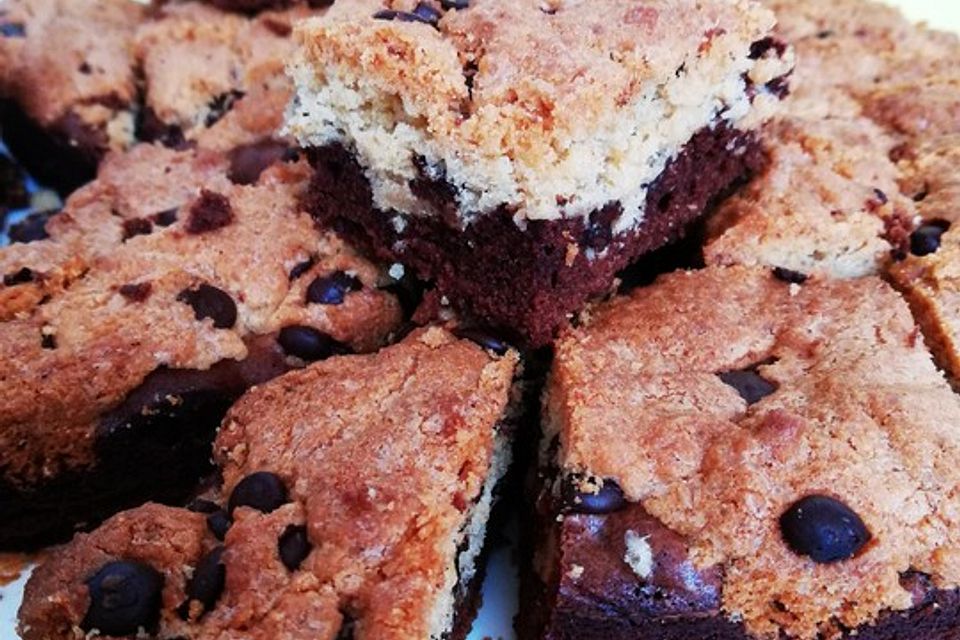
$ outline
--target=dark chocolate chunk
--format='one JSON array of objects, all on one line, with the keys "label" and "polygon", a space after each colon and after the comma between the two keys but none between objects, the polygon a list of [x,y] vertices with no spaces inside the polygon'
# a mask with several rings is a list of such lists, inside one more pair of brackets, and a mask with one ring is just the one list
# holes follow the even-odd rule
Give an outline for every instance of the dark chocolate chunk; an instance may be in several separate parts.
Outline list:
[{"label": "dark chocolate chunk", "polygon": [[172,208],[157,213],[151,216],[151,220],[158,226],[163,227],[169,226],[175,223],[177,219],[178,208]]},{"label": "dark chocolate chunk", "polygon": [[796,554],[808,556],[817,563],[831,563],[852,558],[872,538],[865,525],[858,515],[842,502],[832,497],[820,495],[809,495],[795,503],[781,515],[779,522],[784,541]]},{"label": "dark chocolate chunk", "polygon": [[278,341],[284,352],[288,355],[296,357],[306,361],[315,361],[324,359],[334,355],[341,355],[350,353],[350,349],[345,345],[337,341],[328,335],[312,327],[300,325],[283,327],[279,333]]},{"label": "dark chocolate chunk", "polygon": [[803,273],[781,267],[775,267],[773,270],[773,275],[779,280],[793,284],[803,284],[808,280],[809,276]]},{"label": "dark chocolate chunk", "polygon": [[195,568],[192,576],[186,587],[187,599],[178,610],[182,618],[186,619],[190,617],[190,606],[192,602],[199,602],[202,606],[204,612],[213,608],[223,591],[225,584],[226,569],[222,561],[224,546],[218,546],[201,559]]},{"label": "dark chocolate chunk", "polygon": [[226,534],[232,524],[232,520],[225,510],[220,509],[208,514],[206,520],[208,528],[216,538],[222,541]]},{"label": "dark chocolate chunk", "polygon": [[372,18],[382,20],[395,20],[405,22],[419,22],[435,26],[437,25],[441,16],[439,12],[427,3],[420,2],[412,12],[399,11],[386,9],[376,12]]},{"label": "dark chocolate chunk", "polygon": [[312,268],[316,262],[316,258],[312,256],[305,260],[299,263],[292,268],[289,274],[289,280],[293,281],[297,279]]},{"label": "dark chocolate chunk", "polygon": [[159,143],[168,148],[175,149],[184,149],[189,145],[180,126],[173,124],[168,124],[161,120],[151,108],[147,106],[139,110],[136,125],[137,138],[145,142]]},{"label": "dark chocolate chunk", "polygon": [[237,307],[230,295],[218,288],[207,284],[200,284],[196,288],[183,290],[176,299],[192,307],[197,320],[208,318],[212,319],[215,328],[224,329],[232,328],[236,324],[237,316]]},{"label": "dark chocolate chunk", "polygon": [[933,220],[931,221],[926,221],[917,228],[910,236],[910,252],[917,256],[924,256],[935,252],[939,249],[943,233],[949,229],[949,222],[941,220]]},{"label": "dark chocolate chunk", "polygon": [[573,477],[568,477],[561,483],[561,496],[565,508],[573,512],[589,514],[604,514],[617,511],[626,506],[627,502],[621,488],[612,480],[606,479],[596,493],[579,491],[579,478]]},{"label": "dark chocolate chunk", "polygon": [[123,221],[122,228],[122,237],[123,241],[139,235],[149,235],[153,230],[153,224],[149,219],[141,218],[131,218]]},{"label": "dark chocolate chunk", "polygon": [[446,10],[461,10],[465,9],[469,7],[469,0],[440,0],[441,7]]},{"label": "dark chocolate chunk", "polygon": [[250,507],[264,513],[269,513],[288,502],[288,496],[283,481],[275,474],[263,471],[250,474],[238,483],[231,493],[228,504],[228,511],[232,514],[237,507],[244,506]]},{"label": "dark chocolate chunk", "polygon": [[199,234],[219,229],[232,223],[234,216],[229,200],[221,194],[203,188],[199,197],[190,208],[186,229],[188,233]]},{"label": "dark chocolate chunk", "polygon": [[498,355],[504,355],[509,349],[509,345],[505,342],[480,329],[468,327],[463,328],[459,327],[452,331],[454,335],[462,339],[470,340],[485,349],[493,352]]},{"label": "dark chocolate chunk", "polygon": [[51,334],[44,333],[41,337],[41,347],[44,349],[55,349],[57,345],[55,336]]},{"label": "dark chocolate chunk", "polygon": [[237,90],[231,90],[217,96],[210,102],[208,112],[204,122],[206,127],[211,127],[223,117],[233,106],[237,101],[244,97],[245,92]]},{"label": "dark chocolate chunk", "polygon": [[59,213],[59,210],[51,210],[32,213],[18,223],[11,226],[8,232],[8,236],[11,242],[16,243],[28,243],[45,239],[50,237],[46,230],[46,224],[53,216]]},{"label": "dark chocolate chunk", "polygon": [[281,560],[285,567],[292,572],[298,569],[302,562],[310,553],[312,546],[307,535],[307,530],[305,526],[293,525],[289,525],[281,535],[278,542],[278,553]]},{"label": "dark chocolate chunk", "polygon": [[337,305],[342,304],[347,293],[362,289],[363,285],[359,278],[341,271],[337,271],[329,275],[316,277],[307,288],[306,297],[307,302],[311,303],[329,305]]},{"label": "dark chocolate chunk", "polygon": [[719,373],[718,377],[726,384],[734,388],[748,404],[753,404],[776,391],[778,387],[776,384],[765,379],[755,369],[746,369]]},{"label": "dark chocolate chunk", "polygon": [[761,58],[770,51],[773,50],[777,57],[781,57],[786,51],[786,44],[782,41],[772,37],[766,37],[751,44],[749,56],[751,59],[756,60]]},{"label": "dark chocolate chunk", "polygon": [[34,279],[34,272],[25,266],[16,271],[3,276],[3,285],[9,287],[32,282]]},{"label": "dark chocolate chunk", "polygon": [[0,36],[10,38],[22,38],[26,36],[26,31],[24,23],[6,22],[0,24]]},{"label": "dark chocolate chunk", "polygon": [[219,505],[212,501],[200,498],[195,498],[189,502],[186,506],[188,510],[199,513],[211,514],[221,509]]},{"label": "dark chocolate chunk", "polygon": [[149,297],[152,291],[152,284],[149,282],[141,282],[139,283],[131,283],[122,285],[119,289],[120,294],[132,302],[143,302]]},{"label": "dark chocolate chunk", "polygon": [[141,628],[150,633],[156,626],[159,619],[164,578],[156,569],[141,563],[132,561],[113,561],[105,565],[86,582],[89,592],[90,604],[80,626],[85,631],[96,629],[103,635],[114,636],[134,635]]},{"label": "dark chocolate chunk", "polygon": [[236,147],[229,152],[229,161],[228,178],[236,184],[248,185],[256,183],[263,171],[274,163],[285,160],[290,157],[290,148],[287,143],[272,139],[267,139]]}]

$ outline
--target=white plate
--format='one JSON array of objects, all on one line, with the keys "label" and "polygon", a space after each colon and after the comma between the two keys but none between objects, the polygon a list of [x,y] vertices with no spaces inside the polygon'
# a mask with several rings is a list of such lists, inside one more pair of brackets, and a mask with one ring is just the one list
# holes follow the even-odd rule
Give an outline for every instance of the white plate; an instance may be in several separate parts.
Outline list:
[{"label": "white plate", "polygon": [[[515,550],[508,547],[500,547],[492,553],[483,592],[484,604],[468,640],[484,640],[488,638],[506,640],[514,640],[512,620],[517,608],[517,569],[514,563],[516,556]],[[886,0],[890,4],[898,6],[911,18],[918,21],[925,21],[938,28],[960,31],[960,3],[955,0]],[[16,640],[15,625],[16,611],[19,605],[26,576],[21,576],[20,580],[0,588],[0,640]],[[515,535],[509,535],[510,539],[515,539]]]}]

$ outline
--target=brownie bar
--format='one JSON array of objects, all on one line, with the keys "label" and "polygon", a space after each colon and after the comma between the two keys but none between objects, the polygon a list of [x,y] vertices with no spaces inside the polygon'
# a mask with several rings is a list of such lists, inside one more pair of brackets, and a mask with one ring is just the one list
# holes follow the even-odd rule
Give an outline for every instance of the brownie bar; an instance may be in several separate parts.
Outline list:
[{"label": "brownie bar", "polygon": [[[721,611],[722,574],[715,569],[699,570],[692,564],[684,538],[647,513],[640,504],[625,504],[610,514],[570,513],[569,506],[554,501],[548,485],[541,488],[536,519],[529,521],[547,554],[537,559],[543,571],[528,571],[523,576],[521,601],[527,603],[529,615],[518,618],[518,633],[522,640],[612,640],[641,638],[648,640],[747,640],[753,637],[741,625],[726,618]],[[920,640],[953,638],[960,623],[960,592],[956,589],[937,589],[924,574],[908,572],[901,575],[902,586],[912,594],[913,606],[905,611],[883,611],[874,623],[843,631],[841,636],[875,640],[915,639]],[[624,561],[626,531],[633,531],[657,551],[656,572],[643,584],[638,584],[636,575]]]},{"label": "brownie bar", "polygon": [[[401,307],[394,295],[379,288],[393,282],[382,269],[361,258],[336,235],[320,228],[297,204],[308,185],[309,166],[286,155],[251,153],[242,158],[198,150],[175,151],[154,145],[142,145],[104,161],[98,179],[75,192],[34,241],[0,248],[0,490],[3,496],[0,546],[30,548],[66,538],[75,528],[88,528],[118,509],[152,499],[177,502],[208,469],[211,435],[231,402],[247,389],[295,367],[340,353],[371,351],[385,343],[401,321]],[[268,232],[272,243],[261,243]]]},{"label": "brownie bar", "polygon": [[[408,263],[422,278],[435,280],[441,294],[480,322],[534,347],[548,343],[560,326],[590,298],[611,288],[616,270],[677,236],[707,205],[756,167],[752,132],[786,92],[792,53],[770,35],[773,17],[754,2],[646,2],[641,8],[605,0],[587,12],[570,2],[479,0],[462,4],[394,3],[377,11],[377,2],[335,5],[322,17],[301,22],[294,33],[300,45],[290,69],[297,89],[286,116],[286,131],[313,152],[318,171],[311,207],[322,221],[337,217],[340,227],[384,256]],[[339,201],[333,184],[345,175],[350,192]]]},{"label": "brownie bar", "polygon": [[253,640],[335,638],[456,638],[468,625],[482,572],[479,563],[497,484],[509,466],[513,388],[518,358],[514,351],[498,355],[438,328],[417,331],[402,342],[373,354],[338,357],[285,375],[250,391],[229,411],[216,440],[215,455],[224,483],[186,510],[150,505],[119,514],[51,555],[29,580],[20,614],[20,633],[25,640],[71,638],[79,628],[90,638],[146,633],[156,637],[208,638],[237,636]]},{"label": "brownie bar", "polygon": [[[762,167],[766,158],[754,135],[722,125],[698,132],[649,189],[646,203],[647,217],[640,228],[614,235],[610,222],[618,216],[619,206],[611,205],[590,215],[588,220],[530,221],[523,230],[514,223],[511,211],[502,208],[461,231],[434,217],[411,217],[400,231],[385,214],[374,207],[370,188],[359,164],[339,146],[310,151],[315,172],[307,198],[308,209],[323,224],[332,226],[351,241],[383,259],[401,261],[438,286],[464,314],[482,319],[490,328],[514,340],[537,347],[549,343],[558,327],[589,298],[608,292],[615,274],[640,256],[682,237],[689,224],[746,176]],[[450,184],[421,177],[413,187],[426,202],[441,210],[453,207]]]},{"label": "brownie bar", "polygon": [[559,339],[545,394],[540,479],[531,492],[537,501],[526,601],[535,602],[525,637],[690,638],[953,638],[960,615],[960,577],[952,559],[960,548],[955,507],[960,480],[960,440],[952,426],[960,417],[960,400],[938,371],[904,300],[881,279],[823,280],[783,268],[707,267],[699,271],[677,272],[595,308]]}]

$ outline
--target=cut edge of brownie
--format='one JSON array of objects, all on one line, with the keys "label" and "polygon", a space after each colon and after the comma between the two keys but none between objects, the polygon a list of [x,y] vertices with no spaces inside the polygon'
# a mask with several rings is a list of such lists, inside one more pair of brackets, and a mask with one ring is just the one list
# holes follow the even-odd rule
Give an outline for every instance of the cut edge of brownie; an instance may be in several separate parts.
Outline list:
[{"label": "cut edge of brownie", "polygon": [[274,336],[261,336],[249,341],[249,355],[243,361],[225,360],[206,370],[156,369],[116,407],[102,417],[96,429],[95,460],[91,466],[23,487],[0,479],[0,549],[31,551],[46,545],[65,541],[78,530],[88,530],[120,510],[136,506],[148,499],[169,504],[182,503],[196,487],[201,478],[212,471],[212,442],[217,428],[230,405],[248,388],[277,376],[290,368]]},{"label": "cut edge of brownie", "polygon": [[[765,164],[765,154],[755,133],[718,124],[697,133],[648,189],[646,218],[639,227],[615,235],[611,228],[620,210],[616,202],[592,213],[588,220],[528,221],[523,229],[515,223],[512,212],[503,207],[462,229],[436,216],[417,217],[389,215],[374,208],[370,186],[362,170],[350,153],[338,145],[308,150],[315,172],[305,206],[323,224],[330,225],[351,241],[382,259],[401,262],[414,269],[421,278],[432,280],[460,311],[523,346],[538,347],[548,343],[559,328],[591,298],[609,292],[616,274],[640,256],[683,236],[687,227],[723,195]],[[441,211],[454,205],[452,189],[441,180],[431,180],[424,174],[410,186],[420,198]]]},{"label": "cut edge of brownie", "polygon": [[0,102],[0,129],[3,133],[3,141],[13,155],[37,181],[56,190],[62,195],[68,194],[94,178],[100,161],[107,153],[108,143],[105,134],[84,124],[80,118],[68,114],[48,128],[37,125],[14,101],[4,100]]},{"label": "cut edge of brownie", "polygon": [[[572,513],[556,494],[558,470],[530,468],[525,490],[528,506],[527,525],[521,547],[520,600],[528,603],[526,616],[518,616],[514,623],[520,640],[630,640],[641,637],[647,640],[754,640],[741,623],[726,617],[722,610],[723,568],[695,569],[689,557],[685,539],[647,512],[640,503],[627,503],[608,513]],[[852,628],[840,627],[842,637],[866,640],[896,640],[907,637],[917,640],[949,640],[957,637],[956,631],[960,626],[960,589],[942,589],[935,586],[929,576],[912,570],[900,574],[901,585],[912,594],[914,606],[906,611],[884,611],[874,623]],[[646,579],[638,577],[625,559],[624,531],[635,531],[650,547],[653,568]],[[599,572],[589,580],[582,580],[587,571]],[[595,564],[591,567],[583,558],[592,558]]]}]

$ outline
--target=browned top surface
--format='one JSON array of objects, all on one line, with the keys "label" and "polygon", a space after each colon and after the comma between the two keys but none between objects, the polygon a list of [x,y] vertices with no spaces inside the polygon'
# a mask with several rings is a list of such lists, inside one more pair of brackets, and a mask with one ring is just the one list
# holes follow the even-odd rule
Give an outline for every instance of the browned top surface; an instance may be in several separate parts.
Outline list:
[{"label": "browned top surface", "polygon": [[[931,574],[937,586],[954,587],[960,580],[957,494],[960,489],[960,402],[934,366],[902,298],[877,278],[787,285],[765,270],[734,267],[671,274],[654,285],[594,310],[583,325],[561,338],[548,392],[548,426],[559,434],[564,468],[618,481],[628,496],[689,540],[693,559],[701,566],[720,565],[724,572],[723,603],[726,614],[742,619],[751,633],[774,638],[779,631],[806,638],[837,633],[836,623],[852,628],[875,619],[881,610],[909,608],[913,600],[899,582],[899,573],[912,569]],[[793,502],[810,493],[834,494],[858,513],[874,536],[862,554],[839,564],[819,565],[790,551],[782,540],[777,519]],[[755,366],[778,390],[749,407],[716,373]]]},{"label": "browned top surface", "polygon": [[[316,228],[309,215],[299,209],[298,198],[309,177],[305,163],[278,164],[264,173],[256,185],[235,185],[226,177],[227,161],[213,152],[175,151],[145,144],[107,161],[99,179],[75,193],[49,225],[50,239],[0,249],[0,275],[15,274],[28,267],[31,281],[0,287],[0,468],[15,482],[33,481],[88,462],[98,417],[115,406],[151,372],[161,366],[176,369],[205,369],[224,359],[242,359],[249,353],[245,341],[297,323],[312,326],[361,351],[377,348],[401,319],[396,298],[378,289],[383,273],[358,255],[333,234]],[[209,284],[227,293],[237,307],[237,322],[230,328],[216,328],[210,319],[198,320],[192,308],[177,299],[183,290]],[[357,275],[364,285],[338,305],[309,304],[304,290],[316,276],[339,270]],[[190,231],[202,190],[224,197],[231,217],[226,225],[199,233]],[[176,222],[165,227],[155,223],[157,213],[176,209]],[[149,286],[143,299],[120,291],[124,285]],[[298,278],[290,279],[292,269],[311,258],[315,264]],[[43,337],[53,341],[54,348],[43,347]],[[131,236],[131,228],[147,232]]]}]

